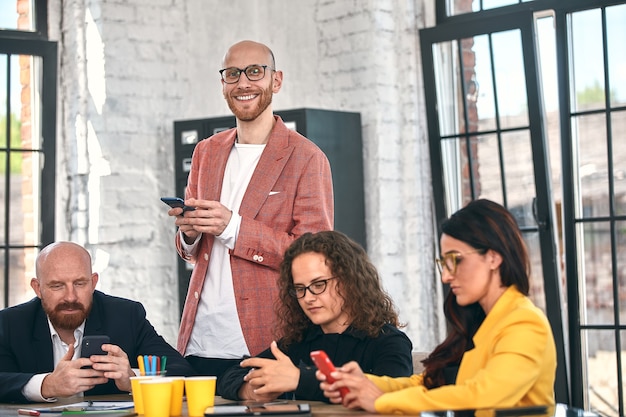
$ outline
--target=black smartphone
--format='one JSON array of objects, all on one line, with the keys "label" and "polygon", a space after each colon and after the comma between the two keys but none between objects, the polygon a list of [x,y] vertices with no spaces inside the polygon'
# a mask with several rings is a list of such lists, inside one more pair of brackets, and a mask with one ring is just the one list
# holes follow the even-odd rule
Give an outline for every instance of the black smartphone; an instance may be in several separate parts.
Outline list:
[{"label": "black smartphone", "polygon": [[161,201],[173,208],[182,208],[184,213],[186,211],[191,211],[195,210],[195,207],[186,206],[183,199],[178,197],[161,197]]},{"label": "black smartphone", "polygon": [[[93,355],[107,355],[107,352],[102,350],[102,345],[110,343],[110,338],[106,335],[93,335],[91,336],[83,336],[81,344],[81,358],[88,358]],[[89,366],[82,368],[91,368]]]}]

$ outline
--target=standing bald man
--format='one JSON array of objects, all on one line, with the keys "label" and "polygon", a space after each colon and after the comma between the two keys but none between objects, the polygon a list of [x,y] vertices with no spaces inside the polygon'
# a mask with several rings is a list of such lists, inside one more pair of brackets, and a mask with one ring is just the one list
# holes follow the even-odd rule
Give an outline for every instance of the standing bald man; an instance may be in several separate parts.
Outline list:
[{"label": "standing bald man", "polygon": [[287,247],[297,238],[307,232],[333,229],[334,209],[331,171],[327,157],[314,143],[298,133],[287,128],[279,116],[274,116],[271,105],[273,95],[279,92],[283,83],[283,72],[277,69],[273,53],[265,44],[245,40],[232,45],[225,54],[220,71],[223,95],[236,120],[236,128],[218,133],[202,141],[195,147],[185,195],[185,204],[196,209],[184,212],[181,208],[170,209],[168,215],[175,216],[178,229],[175,240],[177,249],[182,258],[194,265],[183,313],[177,348],[199,373],[220,376],[225,369],[239,362],[244,355],[257,355],[274,339],[274,303],[278,294],[276,282],[280,263]]}]

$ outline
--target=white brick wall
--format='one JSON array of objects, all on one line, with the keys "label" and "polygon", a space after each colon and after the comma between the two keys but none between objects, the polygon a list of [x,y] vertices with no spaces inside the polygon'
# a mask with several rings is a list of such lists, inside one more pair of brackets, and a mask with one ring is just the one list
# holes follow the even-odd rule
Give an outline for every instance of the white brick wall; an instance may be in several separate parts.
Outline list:
[{"label": "white brick wall", "polygon": [[431,210],[430,175],[418,35],[418,29],[432,24],[433,6],[422,1],[336,0],[267,0],[224,2],[204,0],[87,0],[50,1],[51,38],[60,41],[59,114],[58,239],[70,239],[86,245],[94,252],[103,291],[143,301],[153,325],[174,345],[178,327],[176,256],[172,241],[174,227],[158,197],[174,194],[173,161],[173,121],[230,114],[221,94],[218,71],[227,46],[241,39],[254,39],[268,44],[274,51],[278,67],[285,72],[284,87],[274,100],[274,110],[308,107],[361,112],[363,132],[368,249],[398,307],[416,349],[429,351],[441,338],[440,307],[436,301],[438,284],[433,267],[435,238]]}]

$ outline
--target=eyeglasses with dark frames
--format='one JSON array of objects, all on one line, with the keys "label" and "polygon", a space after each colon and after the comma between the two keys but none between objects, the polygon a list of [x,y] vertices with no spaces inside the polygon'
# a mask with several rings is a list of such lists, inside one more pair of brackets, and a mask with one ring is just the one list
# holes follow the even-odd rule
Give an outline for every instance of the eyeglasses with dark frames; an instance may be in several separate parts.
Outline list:
[{"label": "eyeglasses with dark frames", "polygon": [[291,295],[298,299],[305,297],[307,289],[312,295],[319,295],[325,292],[327,286],[327,282],[338,277],[330,277],[328,278],[319,280],[314,282],[307,286],[295,286],[290,289],[289,292]]},{"label": "eyeglasses with dark frames", "polygon": [[264,78],[266,67],[273,71],[275,70],[267,65],[254,64],[246,67],[242,69],[241,68],[233,67],[226,68],[219,70],[219,72],[223,81],[228,84],[233,84],[238,82],[242,73],[251,81],[258,81]]},{"label": "eyeglasses with dark frames", "polygon": [[435,261],[440,273],[443,274],[444,267],[450,274],[454,275],[456,272],[458,263],[462,260],[463,256],[475,253],[485,254],[487,250],[485,249],[478,249],[470,251],[464,253],[454,252],[448,253],[439,258],[436,258]]}]

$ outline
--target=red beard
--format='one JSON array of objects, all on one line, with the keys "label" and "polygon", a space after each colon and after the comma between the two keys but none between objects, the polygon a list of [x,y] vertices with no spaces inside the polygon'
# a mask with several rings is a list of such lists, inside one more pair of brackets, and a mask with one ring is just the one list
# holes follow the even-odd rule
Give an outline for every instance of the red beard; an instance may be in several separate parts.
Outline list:
[{"label": "red beard", "polygon": [[242,109],[242,104],[230,95],[226,96],[227,103],[232,112],[236,117],[237,119],[248,122],[254,120],[265,111],[272,102],[272,84],[267,88],[260,91],[249,91],[248,94],[254,94],[259,93],[258,104],[251,108]]},{"label": "red beard", "polygon": [[[81,303],[76,302],[72,303],[62,303],[53,308],[49,308],[44,304],[44,310],[47,314],[50,321],[56,329],[69,330],[74,330],[80,326],[89,314],[91,307],[85,308]],[[72,309],[76,311],[70,315],[62,311],[68,309]]]}]

